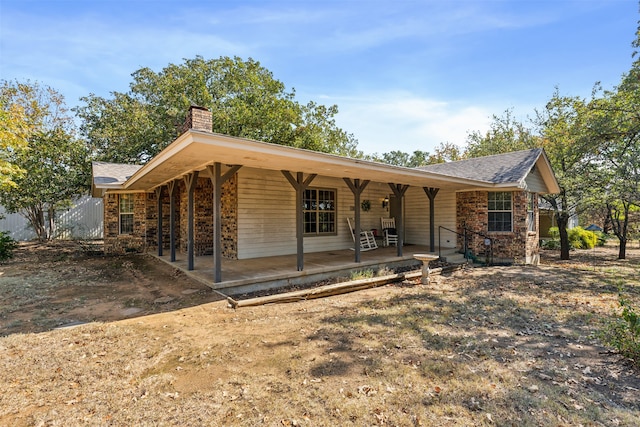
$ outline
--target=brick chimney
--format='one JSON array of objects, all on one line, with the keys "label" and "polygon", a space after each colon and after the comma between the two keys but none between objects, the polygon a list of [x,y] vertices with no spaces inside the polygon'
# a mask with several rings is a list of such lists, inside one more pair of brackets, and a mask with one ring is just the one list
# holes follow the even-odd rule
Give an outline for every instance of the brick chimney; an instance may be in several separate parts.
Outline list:
[{"label": "brick chimney", "polygon": [[183,133],[190,129],[195,130],[210,132],[212,132],[212,114],[207,108],[193,105],[189,109],[189,111],[184,123],[179,130],[179,134]]}]

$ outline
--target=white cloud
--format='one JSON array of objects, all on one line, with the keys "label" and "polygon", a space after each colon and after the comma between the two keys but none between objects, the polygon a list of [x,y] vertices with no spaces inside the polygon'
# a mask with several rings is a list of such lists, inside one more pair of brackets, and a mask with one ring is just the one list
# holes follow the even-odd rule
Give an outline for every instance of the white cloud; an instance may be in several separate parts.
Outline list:
[{"label": "white cloud", "polygon": [[359,149],[367,153],[381,153],[396,150],[407,152],[418,150],[433,152],[434,148],[442,142],[449,142],[464,147],[469,131],[487,131],[495,109],[487,106],[470,105],[462,102],[455,103],[419,97],[408,93],[388,92],[360,97],[325,97],[322,102],[338,104],[340,111],[336,120],[338,125],[355,136],[359,142]]}]

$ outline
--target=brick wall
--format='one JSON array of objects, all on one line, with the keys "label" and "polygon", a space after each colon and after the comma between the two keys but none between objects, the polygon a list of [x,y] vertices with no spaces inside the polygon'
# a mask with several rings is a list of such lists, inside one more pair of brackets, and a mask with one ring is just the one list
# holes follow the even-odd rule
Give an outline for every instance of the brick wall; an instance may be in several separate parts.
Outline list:
[{"label": "brick wall", "polygon": [[[207,255],[213,253],[213,187],[210,179],[199,177],[194,193],[194,209],[195,213],[194,220],[194,255]],[[237,259],[237,173],[223,184],[221,198],[221,233],[222,257],[230,259]],[[179,187],[180,209],[179,215],[180,221],[180,239],[178,247],[182,252],[187,253],[188,233],[188,194],[185,183],[181,182]]]},{"label": "brick wall", "polygon": [[142,252],[146,250],[147,219],[146,216],[146,199],[147,195],[144,193],[134,193],[134,232],[131,234],[120,234],[119,229],[119,194],[107,194],[104,198],[104,249],[106,254],[122,254],[128,252]]},{"label": "brick wall", "polygon": [[[493,257],[495,262],[537,263],[539,250],[538,237],[538,232],[528,232],[527,219],[527,200],[528,193],[524,191],[517,191],[512,193],[512,232],[488,232],[488,191],[474,191],[472,192],[461,192],[456,194],[457,206],[456,220],[458,232],[462,233],[465,227],[476,232],[484,234],[492,238]],[[469,238],[469,248],[474,255],[482,257],[486,256],[489,248],[485,244],[485,238],[473,233]],[[463,238],[458,235],[458,247],[463,248]],[[535,208],[536,216],[536,225],[538,220],[537,199]]]},{"label": "brick wall", "polygon": [[223,257],[230,259],[237,259],[238,251],[237,242],[238,244],[238,190],[237,185],[238,181],[237,174],[235,174],[222,185],[221,202],[221,217],[222,239],[221,237],[222,253]]},{"label": "brick wall", "polygon": [[179,127],[178,132],[180,135],[190,129],[198,130],[203,131],[212,132],[212,113],[207,109],[203,107],[191,106],[189,110],[188,114],[183,125]]}]

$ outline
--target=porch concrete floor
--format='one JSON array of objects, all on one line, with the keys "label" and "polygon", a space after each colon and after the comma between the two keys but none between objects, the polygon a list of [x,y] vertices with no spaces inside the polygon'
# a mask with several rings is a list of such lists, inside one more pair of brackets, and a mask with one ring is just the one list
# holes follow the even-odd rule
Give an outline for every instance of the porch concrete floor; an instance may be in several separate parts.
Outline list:
[{"label": "porch concrete floor", "polygon": [[[194,270],[187,271],[187,256],[183,253],[176,253],[176,262],[170,262],[169,250],[164,250],[163,256],[153,255],[185,273],[192,278],[220,292],[230,295],[292,285],[304,284],[347,275],[352,271],[367,269],[377,270],[385,265],[390,268],[411,265],[419,268],[421,263],[412,256],[417,253],[429,253],[429,247],[420,245],[404,245],[402,258],[397,256],[396,246],[383,247],[373,250],[361,252],[361,262],[356,264],[354,251],[349,249],[304,254],[304,271],[296,271],[296,254],[288,255],[238,260],[222,259],[222,282],[214,283],[213,256],[196,256],[194,260]],[[437,247],[435,253],[439,253]]]}]

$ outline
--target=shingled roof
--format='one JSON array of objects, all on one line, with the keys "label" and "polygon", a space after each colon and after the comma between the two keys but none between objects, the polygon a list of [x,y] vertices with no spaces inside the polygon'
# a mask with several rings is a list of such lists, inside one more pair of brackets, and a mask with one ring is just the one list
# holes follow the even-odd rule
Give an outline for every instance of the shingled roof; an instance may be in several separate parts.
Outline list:
[{"label": "shingled roof", "polygon": [[540,148],[535,149],[513,152],[445,163],[435,164],[417,168],[417,169],[453,177],[463,178],[495,184],[512,184],[517,185],[523,181],[536,163],[545,152]]},{"label": "shingled roof", "polygon": [[93,186],[92,191],[94,197],[101,197],[107,189],[111,189],[120,188],[127,180],[131,176],[143,166],[141,165],[123,164],[93,161],[92,164]]}]

